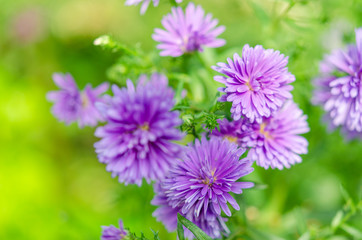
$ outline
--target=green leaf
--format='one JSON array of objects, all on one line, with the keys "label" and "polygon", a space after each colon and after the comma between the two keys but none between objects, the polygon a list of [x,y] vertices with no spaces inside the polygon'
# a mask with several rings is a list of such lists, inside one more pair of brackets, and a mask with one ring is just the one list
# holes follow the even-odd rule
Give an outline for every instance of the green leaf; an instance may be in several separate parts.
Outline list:
[{"label": "green leaf", "polygon": [[185,240],[184,233],[184,231],[182,223],[179,221],[177,223],[177,231],[178,239],[181,240]]},{"label": "green leaf", "polygon": [[307,232],[305,233],[299,238],[297,239],[300,240],[310,240],[310,234],[311,233]]},{"label": "green leaf", "polygon": [[334,229],[338,228],[339,224],[340,225],[344,215],[342,210],[339,210],[333,219],[331,225],[332,228]]},{"label": "green leaf", "polygon": [[158,230],[157,232],[155,231],[151,228],[151,230],[154,236],[154,240],[160,240],[159,236],[158,235]]},{"label": "green leaf", "polygon": [[262,190],[267,189],[269,186],[267,184],[254,182],[254,186],[253,189]]},{"label": "green leaf", "polygon": [[251,7],[252,7],[255,13],[255,14],[259,20],[260,20],[263,25],[267,25],[270,21],[270,17],[269,16],[261,6],[257,4],[252,1],[249,3],[251,3]]},{"label": "green leaf", "polygon": [[360,239],[361,240],[362,238],[362,232],[359,230],[351,226],[346,224],[342,224],[341,228],[346,232],[352,236],[356,239]]},{"label": "green leaf", "polygon": [[179,222],[193,233],[196,239],[201,240],[212,240],[212,238],[210,237],[198,227],[193,223],[184,217],[180,214],[178,212],[177,220],[178,218],[178,222]]}]

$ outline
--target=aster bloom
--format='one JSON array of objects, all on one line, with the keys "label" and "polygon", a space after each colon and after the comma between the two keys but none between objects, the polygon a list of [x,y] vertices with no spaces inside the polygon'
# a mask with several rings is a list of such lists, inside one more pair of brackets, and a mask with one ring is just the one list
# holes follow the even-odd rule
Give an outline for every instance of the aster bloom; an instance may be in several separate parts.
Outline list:
[{"label": "aster bloom", "polygon": [[228,58],[226,63],[220,63],[212,67],[214,70],[227,76],[215,76],[214,80],[225,84],[225,88],[219,88],[219,92],[226,93],[218,100],[223,102],[227,101],[232,103],[231,113],[234,120],[239,120],[242,115],[247,118],[252,122],[256,121],[260,124],[263,117],[269,117],[274,112],[278,110],[287,99],[292,99],[290,91],[294,88],[289,83],[295,81],[295,77],[288,71],[287,64],[289,59],[279,52],[272,49],[264,49],[259,45],[254,48],[244,45],[242,52],[242,58],[235,52],[233,59]]},{"label": "aster bloom", "polygon": [[180,213],[197,225],[209,235],[214,238],[220,237],[222,231],[227,231],[225,224],[225,220],[220,216],[222,210],[227,216],[231,216],[231,212],[227,204],[228,201],[234,209],[239,210],[240,208],[236,201],[230,194],[232,192],[238,194],[242,193],[242,189],[252,187],[254,183],[246,182],[236,182],[237,180],[253,171],[251,166],[252,162],[245,159],[239,160],[244,151],[235,144],[220,138],[213,137],[208,141],[204,136],[201,141],[196,140],[194,145],[189,145],[185,151],[185,153],[168,174],[161,184],[163,191],[156,196],[152,203],[161,206],[153,215],[166,224],[168,229],[174,229],[175,223],[170,219],[175,214],[170,208],[176,209],[175,211]]},{"label": "aster bloom", "polygon": [[210,133],[210,136],[220,137],[221,138],[226,139],[230,142],[240,145],[244,142],[241,140],[248,136],[252,130],[250,127],[251,125],[249,121],[245,119],[241,119],[236,121],[229,121],[225,118],[221,120],[219,118],[217,121],[219,124],[219,128],[220,129],[216,128]]},{"label": "aster bloom", "polygon": [[101,240],[120,240],[125,239],[127,235],[127,231],[124,228],[122,220],[119,220],[119,228],[116,227],[112,225],[110,226],[102,226],[102,233]]},{"label": "aster bloom", "polygon": [[334,127],[342,127],[344,132],[351,137],[356,137],[362,133],[362,56],[362,28],[356,29],[356,45],[351,45],[345,50],[337,50],[326,56],[320,65],[320,77],[316,78],[314,81],[316,88],[312,103],[322,105]]},{"label": "aster bloom", "polygon": [[58,120],[69,124],[73,122],[78,122],[79,127],[88,126],[96,126],[99,121],[103,121],[103,118],[96,107],[94,103],[103,101],[100,96],[108,89],[108,83],[104,83],[93,89],[89,83],[82,92],[79,90],[73,78],[69,73],[64,75],[56,72],[53,76],[53,79],[56,85],[62,89],[56,91],[52,91],[47,94],[47,100],[54,102],[52,109],[53,114]]},{"label": "aster bloom", "polygon": [[107,103],[97,105],[108,123],[104,126],[98,127],[95,133],[101,140],[94,145],[100,161],[107,165],[106,170],[112,172],[113,177],[118,176],[119,181],[127,184],[134,183],[141,185],[143,177],[149,182],[153,180],[161,179],[168,170],[180,151],[180,146],[171,141],[181,140],[183,135],[176,127],[181,124],[178,111],[171,111],[175,102],[173,98],[174,94],[173,90],[167,86],[167,78],[163,75],[154,73],[148,82],[145,75],[141,76],[136,87],[133,84],[131,80],[127,80],[127,88],[120,88],[115,85],[112,86],[114,97],[106,96]]},{"label": "aster bloom", "polygon": [[189,52],[198,51],[203,51],[203,47],[209,47],[214,48],[222,46],[225,44],[225,40],[221,39],[217,39],[217,36],[221,34],[225,30],[224,26],[215,27],[218,23],[218,19],[212,19],[212,15],[208,13],[205,17],[204,11],[201,6],[195,6],[191,1],[187,7],[185,13],[183,11],[181,7],[172,8],[172,12],[164,17],[162,20],[162,24],[166,30],[156,28],[152,38],[156,41],[161,43],[156,47],[162,50],[160,54],[162,56],[168,56],[177,57]]},{"label": "aster bloom", "polygon": [[289,99],[280,110],[276,112],[269,118],[265,118],[261,124],[255,122],[248,125],[249,133],[242,140],[242,147],[251,147],[248,153],[247,158],[253,161],[256,161],[257,165],[268,169],[269,167],[274,168],[283,169],[284,167],[289,168],[296,163],[300,163],[302,160],[299,154],[306,154],[307,152],[308,141],[298,134],[308,133],[309,129],[308,124],[306,120],[307,116],[303,114],[302,110],[293,102]]},{"label": "aster bloom", "polygon": [[[140,12],[142,15],[145,13],[148,7],[151,2],[151,0],[127,0],[125,3],[125,5],[137,5],[141,3],[142,3],[141,7]],[[158,6],[159,2],[159,0],[152,0],[154,7]],[[175,0],[177,4],[182,2],[182,0]]]},{"label": "aster bloom", "polygon": [[[158,207],[152,215],[156,217],[157,221],[163,222],[167,230],[171,232],[177,230],[177,214],[180,213],[181,214],[198,226],[205,232],[210,236],[217,238],[221,237],[222,232],[228,235],[229,230],[225,224],[227,219],[215,214],[208,208],[206,215],[202,213],[199,217],[195,217],[191,209],[186,215],[181,213],[181,206],[172,207],[168,202],[168,198],[166,194],[167,190],[158,183],[155,186],[155,196],[151,203]],[[194,237],[193,233],[184,227],[184,232],[185,236],[189,239],[193,239]]]}]

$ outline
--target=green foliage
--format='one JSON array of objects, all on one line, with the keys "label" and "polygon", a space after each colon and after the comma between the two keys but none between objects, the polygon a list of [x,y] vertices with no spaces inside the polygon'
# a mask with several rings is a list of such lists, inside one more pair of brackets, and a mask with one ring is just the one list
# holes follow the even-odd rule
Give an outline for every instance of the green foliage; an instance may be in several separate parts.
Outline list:
[{"label": "green foliage", "polygon": [[[134,233],[128,230],[128,233],[126,237],[125,236],[125,240],[150,240],[147,238],[146,237],[143,232],[141,232],[141,236],[139,237]],[[152,228],[151,230],[153,234],[153,240],[160,240],[158,231],[154,231]]]}]

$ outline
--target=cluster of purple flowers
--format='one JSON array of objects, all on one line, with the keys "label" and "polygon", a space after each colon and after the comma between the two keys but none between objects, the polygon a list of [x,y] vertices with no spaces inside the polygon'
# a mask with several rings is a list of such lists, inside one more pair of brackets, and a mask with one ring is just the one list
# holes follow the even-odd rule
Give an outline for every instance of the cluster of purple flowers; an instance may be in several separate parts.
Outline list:
[{"label": "cluster of purple flowers", "polygon": [[323,107],[326,112],[326,118],[332,129],[340,127],[348,139],[355,138],[362,138],[362,53],[362,28],[356,29],[356,45],[349,45],[346,50],[336,50],[331,54],[326,56],[320,65],[320,76],[315,79],[316,90],[314,94],[313,103],[323,106]]},{"label": "cluster of purple flowers", "polygon": [[[155,196],[151,203],[159,208],[152,215],[163,222],[169,231],[174,231],[177,226],[177,214],[179,213],[194,223],[214,239],[229,234],[222,212],[229,217],[232,213],[228,204],[236,210],[241,209],[231,194],[241,194],[243,189],[252,187],[254,183],[238,181],[253,171],[252,165],[254,161],[261,167],[283,169],[302,161],[300,154],[307,154],[308,141],[300,135],[308,132],[309,128],[304,114],[292,100],[291,84],[296,78],[287,70],[288,57],[272,49],[265,49],[261,46],[252,47],[244,45],[241,57],[236,53],[224,63],[211,67],[222,75],[213,78],[226,86],[218,89],[223,93],[219,100],[232,103],[230,111],[232,121],[225,119],[218,121],[220,127],[185,147],[175,142],[183,140],[184,135],[178,128],[182,123],[179,112],[173,110],[175,103],[173,89],[168,86],[168,78],[164,75],[155,72],[149,78],[142,74],[135,85],[130,79],[124,88],[112,85],[112,95],[102,95],[108,88],[108,84],[103,84],[93,90],[88,84],[84,91],[79,91],[71,75],[54,74],[54,81],[62,90],[48,93],[48,99],[55,102],[52,111],[59,120],[67,123],[78,122],[79,126],[96,126],[99,121],[107,122],[96,129],[95,135],[101,139],[93,145],[100,161],[106,165],[106,169],[122,183],[141,185],[144,178],[148,183],[155,181]],[[337,53],[328,60],[335,68],[325,67],[327,76],[321,80],[323,89],[318,98],[330,113],[330,117],[336,125],[345,124],[350,132],[362,132],[360,83],[361,79],[361,67],[362,30],[357,30],[357,46],[351,47],[348,53]],[[203,7],[189,3],[184,12],[181,7],[173,7],[171,13],[163,17],[162,24],[166,30],[156,28],[152,38],[160,43],[157,48],[161,50],[160,56],[178,57],[191,52],[202,51],[204,47],[219,47],[225,45],[225,40],[216,38],[225,30],[211,14],[205,14]],[[103,227],[102,240],[123,240],[127,235],[120,220],[120,229],[113,226]],[[142,3],[141,14],[145,12],[152,0],[128,0],[125,5],[136,5]],[[340,78],[332,77],[331,72],[336,68],[342,70],[350,75]],[[186,236],[192,240],[193,234],[186,230]],[[242,154],[248,149],[247,157],[241,159]],[[159,5],[159,0],[153,0],[153,6]],[[175,0],[179,4],[183,0]]]},{"label": "cluster of purple flowers", "polygon": [[220,130],[216,129],[212,131],[211,135],[229,140],[231,142],[235,142],[241,147],[250,149],[246,158],[256,162],[256,164],[267,169],[270,167],[280,169],[287,168],[296,163],[300,163],[302,160],[299,154],[306,154],[308,143],[306,139],[298,135],[309,132],[309,128],[306,120],[307,116],[302,112],[295,103],[290,100],[285,102],[281,109],[274,113],[269,118],[264,118],[261,123],[251,122],[246,118],[239,120],[230,122],[225,119],[219,122],[220,126]]},{"label": "cluster of purple flowers", "polygon": [[289,84],[295,81],[295,77],[287,69],[288,58],[276,51],[258,46],[254,48],[245,45],[242,51],[242,57],[235,53],[233,59],[228,58],[226,63],[219,63],[212,68],[223,75],[214,77],[214,80],[226,85],[218,90],[225,94],[220,97],[219,101],[232,103],[231,114],[233,121],[230,122],[225,119],[219,122],[220,130],[216,129],[210,135],[225,138],[232,142],[236,142],[239,146],[250,149],[246,157],[266,169],[270,167],[281,169],[285,167],[289,168],[293,164],[301,162],[301,158],[298,154],[307,154],[307,140],[299,135],[309,132],[309,128],[305,118],[307,118],[292,100],[292,96],[290,91],[294,88]]}]

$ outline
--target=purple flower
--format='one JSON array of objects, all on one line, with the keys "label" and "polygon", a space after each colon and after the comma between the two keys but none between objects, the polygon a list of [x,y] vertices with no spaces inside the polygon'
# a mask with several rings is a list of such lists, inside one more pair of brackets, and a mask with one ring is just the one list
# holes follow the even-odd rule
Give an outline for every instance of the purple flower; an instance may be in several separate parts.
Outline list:
[{"label": "purple flower", "polygon": [[260,123],[264,117],[268,117],[282,106],[286,99],[292,99],[290,91],[294,88],[289,84],[296,79],[287,69],[288,58],[276,51],[269,49],[265,50],[259,45],[254,48],[244,45],[241,58],[236,52],[233,59],[228,58],[226,63],[219,63],[211,68],[227,76],[215,76],[214,80],[225,84],[226,88],[220,88],[219,91],[225,93],[218,101],[225,101],[232,102],[231,114],[234,120],[238,120],[243,116],[247,118],[252,122],[256,121]]},{"label": "purple flower", "polygon": [[[151,0],[128,0],[125,3],[125,5],[137,5],[141,3],[142,3],[141,9],[140,12],[142,15],[145,13],[151,1]],[[158,6],[159,2],[159,0],[152,0],[154,7]],[[180,3],[183,1],[181,0],[174,0],[178,3]]]},{"label": "purple flower", "polygon": [[215,48],[225,45],[225,40],[215,38],[225,30],[224,26],[215,27],[218,23],[218,19],[213,19],[211,14],[204,15],[204,11],[201,6],[195,6],[191,1],[187,7],[185,13],[183,11],[181,7],[172,8],[172,13],[165,16],[162,20],[162,24],[166,30],[156,28],[152,38],[161,43],[156,47],[162,50],[160,54],[162,56],[168,56],[177,57],[189,52],[198,51],[203,51],[203,46]]},{"label": "purple flower", "polygon": [[313,103],[322,105],[334,127],[344,127],[343,131],[350,137],[358,137],[362,131],[362,54],[362,28],[356,29],[356,45],[349,45],[346,51],[340,50],[336,50],[330,55],[325,56],[324,60],[320,63],[320,77],[315,80],[316,89],[314,94]]},{"label": "purple flower", "polygon": [[119,220],[119,228],[117,228],[114,226],[113,225],[109,226],[102,226],[102,233],[101,240],[120,240],[125,239],[127,235],[127,231],[124,228],[122,220]]},{"label": "purple flower", "polygon": [[[167,190],[158,183],[155,186],[155,196],[151,203],[158,207],[152,215],[156,217],[157,221],[163,222],[167,230],[171,232],[176,230],[177,226],[177,213],[181,214],[188,219],[198,226],[210,236],[217,238],[221,237],[221,233],[229,234],[229,230],[225,224],[227,219],[213,213],[210,208],[207,210],[207,214],[202,214],[198,217],[195,217],[193,213],[195,211],[191,210],[186,214],[182,214],[180,206],[173,207],[168,203]],[[194,235],[188,229],[184,228],[184,232],[185,236],[189,239],[193,239]]]},{"label": "purple flower", "polygon": [[302,110],[293,102],[289,99],[280,110],[276,112],[270,117],[263,120],[261,124],[254,122],[245,127],[250,134],[246,135],[242,140],[241,146],[246,147],[251,147],[248,153],[247,158],[253,161],[256,161],[257,165],[261,166],[268,170],[269,167],[274,168],[283,169],[284,167],[288,168],[295,163],[300,163],[302,160],[299,154],[306,154],[307,152],[308,141],[298,134],[308,133],[309,129],[308,124],[306,120],[307,116],[303,114]]},{"label": "purple flower", "polygon": [[240,147],[243,142],[244,141],[241,140],[250,135],[250,131],[251,131],[250,127],[251,125],[249,121],[245,119],[241,119],[236,121],[229,121],[226,119],[221,119],[223,120],[218,119],[217,121],[219,124],[219,129],[215,128],[210,134],[210,136],[220,137],[221,138],[226,139],[230,142],[238,144]]},{"label": "purple flower", "polygon": [[94,89],[88,84],[83,91],[79,91],[79,90],[73,78],[70,74],[61,74],[57,73],[53,75],[53,79],[56,85],[62,89],[57,91],[52,91],[47,94],[47,100],[54,102],[52,109],[53,114],[58,120],[69,124],[73,122],[78,122],[79,127],[88,126],[96,126],[99,121],[103,121],[103,118],[95,106],[95,102],[103,101],[99,96],[105,92],[108,88],[108,84],[104,83]]},{"label": "purple flower", "polygon": [[253,171],[251,167],[252,162],[245,159],[239,160],[244,151],[235,144],[229,142],[229,141],[214,137],[209,140],[203,137],[201,141],[196,140],[194,145],[189,145],[185,151],[184,155],[170,171],[166,178],[161,183],[161,190],[156,188],[157,194],[152,204],[161,206],[154,214],[157,218],[165,223],[168,229],[174,230],[175,226],[174,217],[178,211],[197,225],[209,235],[214,238],[220,237],[222,231],[228,231],[224,223],[225,219],[221,218],[221,211],[224,211],[227,216],[231,216],[231,212],[227,204],[227,201],[236,210],[240,209],[239,205],[230,194],[232,192],[238,194],[242,193],[242,189],[252,187],[254,183],[246,182],[236,182],[237,180]]},{"label": "purple flower", "polygon": [[152,205],[159,206],[153,213],[152,216],[156,217],[157,220],[162,222],[164,223],[167,230],[171,232],[176,230],[177,226],[177,213],[180,212],[180,207],[176,207],[174,208],[169,205],[167,199],[168,199],[166,195],[166,189],[162,188],[161,184],[157,181],[154,186],[155,196],[152,200],[151,203]]},{"label": "purple flower", "polygon": [[183,135],[176,127],[181,124],[178,111],[171,111],[175,102],[173,98],[174,94],[173,90],[167,86],[167,78],[159,74],[153,74],[148,82],[146,76],[142,75],[136,88],[130,80],[127,81],[127,88],[120,88],[115,85],[112,86],[114,97],[106,96],[107,103],[97,105],[108,123],[104,126],[98,127],[94,135],[102,139],[94,145],[100,162],[107,164],[107,171],[111,171],[113,177],[118,176],[120,182],[127,184],[134,183],[141,185],[143,177],[148,181],[161,179],[173,163],[182,147],[172,142],[182,139]]}]

